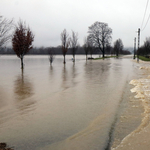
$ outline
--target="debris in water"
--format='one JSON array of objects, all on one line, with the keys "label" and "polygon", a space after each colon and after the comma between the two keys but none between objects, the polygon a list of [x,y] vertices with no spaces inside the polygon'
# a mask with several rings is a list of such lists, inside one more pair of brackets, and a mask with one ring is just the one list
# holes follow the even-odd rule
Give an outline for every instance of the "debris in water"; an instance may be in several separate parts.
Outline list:
[{"label": "debris in water", "polygon": [[8,148],[6,143],[0,143],[0,150],[15,150],[11,148]]}]

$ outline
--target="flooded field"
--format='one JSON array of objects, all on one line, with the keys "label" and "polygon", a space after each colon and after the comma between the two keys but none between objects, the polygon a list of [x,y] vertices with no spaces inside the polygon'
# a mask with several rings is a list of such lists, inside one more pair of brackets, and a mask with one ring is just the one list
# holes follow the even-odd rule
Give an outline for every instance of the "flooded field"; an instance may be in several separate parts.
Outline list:
[{"label": "flooded field", "polygon": [[143,117],[144,108],[142,104],[130,90],[134,88],[134,85],[129,84],[131,80],[138,79],[143,76],[143,72],[139,70],[140,64],[135,62],[130,58],[116,59],[114,58],[102,60],[85,60],[85,56],[76,56],[76,61],[74,65],[71,59],[73,56],[67,56],[66,65],[64,66],[62,56],[56,56],[54,62],[51,67],[47,56],[26,56],[24,60],[25,66],[23,72],[20,68],[20,60],[15,56],[0,56],[0,136],[0,142],[4,142],[18,150],[70,150],[108,150],[117,147],[123,139],[133,131],[139,127],[142,121]]}]

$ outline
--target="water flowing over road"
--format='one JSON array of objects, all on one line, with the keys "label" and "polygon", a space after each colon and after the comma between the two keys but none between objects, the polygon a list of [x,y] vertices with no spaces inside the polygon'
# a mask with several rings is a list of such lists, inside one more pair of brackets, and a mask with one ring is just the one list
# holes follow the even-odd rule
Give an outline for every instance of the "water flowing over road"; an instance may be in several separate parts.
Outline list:
[{"label": "water flowing over road", "polygon": [[114,58],[102,60],[85,60],[85,56],[76,56],[76,61],[74,65],[71,60],[72,56],[67,56],[66,65],[64,66],[62,57],[57,55],[52,66],[49,63],[48,56],[25,56],[25,67],[23,71],[20,68],[20,60],[15,56],[1,56],[0,59],[0,135],[0,142],[7,142],[10,146],[14,146],[15,150],[85,150],[109,150],[115,141],[116,145],[120,143],[115,140],[120,141],[140,124],[140,119],[136,117],[142,112],[142,107],[133,114],[129,114],[134,116],[134,122],[128,119],[129,128],[125,122],[119,123],[120,119],[125,111],[130,112],[127,108],[129,108],[130,102],[131,98],[133,95],[129,90],[134,87],[128,83],[139,76],[138,69],[139,65],[130,58],[116,59]]}]

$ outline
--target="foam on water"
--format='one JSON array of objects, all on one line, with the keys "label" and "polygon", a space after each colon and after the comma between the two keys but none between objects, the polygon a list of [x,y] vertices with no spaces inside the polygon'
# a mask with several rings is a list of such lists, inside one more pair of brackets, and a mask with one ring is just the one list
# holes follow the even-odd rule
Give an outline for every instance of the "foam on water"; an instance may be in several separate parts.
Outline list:
[{"label": "foam on water", "polygon": [[[141,149],[140,145],[138,146],[137,146],[138,144],[137,143],[142,140],[143,141],[145,141],[141,144],[144,149],[150,148],[148,142],[146,142],[146,139],[142,139],[147,135],[144,133],[148,133],[149,129],[150,129],[149,124],[150,118],[150,76],[146,76],[146,77],[139,79],[135,79],[131,80],[129,84],[134,85],[134,88],[131,89],[131,92],[136,94],[135,95],[134,97],[138,100],[141,101],[142,105],[144,109],[143,115],[142,113],[143,118],[139,127],[132,132],[122,140],[122,141],[116,148],[112,148],[112,150],[124,150],[129,149],[127,150],[134,149]],[[150,67],[144,66],[143,66],[138,69],[142,69],[147,72],[143,75],[148,75],[150,70]],[[146,148],[145,146],[146,144]]]}]

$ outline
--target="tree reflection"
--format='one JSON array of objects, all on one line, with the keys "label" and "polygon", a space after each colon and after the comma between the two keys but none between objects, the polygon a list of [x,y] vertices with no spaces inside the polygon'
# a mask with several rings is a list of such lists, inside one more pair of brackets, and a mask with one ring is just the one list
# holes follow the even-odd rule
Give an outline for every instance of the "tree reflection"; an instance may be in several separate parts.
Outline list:
[{"label": "tree reflection", "polygon": [[2,108],[6,105],[7,97],[7,93],[0,85],[0,108]]},{"label": "tree reflection", "polygon": [[7,103],[9,102],[9,98],[7,97],[9,97],[7,92],[0,86],[0,127],[1,129],[1,124],[5,123],[7,121],[11,118],[10,116],[12,113],[12,111],[7,111]]},{"label": "tree reflection", "polygon": [[101,82],[105,82],[109,75],[109,72],[110,64],[111,63],[102,61],[100,62],[95,62],[97,61],[93,62],[91,61],[87,64],[86,62],[84,67],[85,69],[85,75],[89,83],[91,80],[91,82],[95,82],[97,83]]},{"label": "tree reflection", "polygon": [[64,64],[64,68],[62,70],[62,88],[65,90],[72,87],[76,86],[77,82],[76,79],[77,75],[77,71],[74,63],[72,67],[70,70],[70,72],[68,72],[65,65]]},{"label": "tree reflection", "polygon": [[77,76],[75,64],[73,64],[72,69],[72,83],[74,87],[77,83],[76,80],[76,76]]},{"label": "tree reflection", "polygon": [[66,67],[64,64],[64,68],[62,70],[62,89],[63,87],[65,91],[67,88],[69,88],[68,83],[67,84],[68,77]]},{"label": "tree reflection", "polygon": [[52,64],[50,67],[50,75],[52,78],[54,70]]},{"label": "tree reflection", "polygon": [[23,111],[29,108],[32,108],[32,105],[35,104],[35,101],[32,101],[34,100],[29,98],[34,94],[33,91],[33,87],[31,83],[28,79],[27,76],[24,76],[24,72],[22,68],[22,72],[21,75],[19,75],[15,81],[14,87],[14,91],[16,98],[17,101],[16,102],[18,108]]}]

